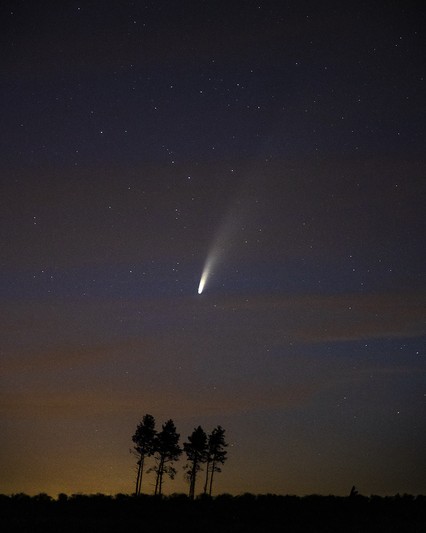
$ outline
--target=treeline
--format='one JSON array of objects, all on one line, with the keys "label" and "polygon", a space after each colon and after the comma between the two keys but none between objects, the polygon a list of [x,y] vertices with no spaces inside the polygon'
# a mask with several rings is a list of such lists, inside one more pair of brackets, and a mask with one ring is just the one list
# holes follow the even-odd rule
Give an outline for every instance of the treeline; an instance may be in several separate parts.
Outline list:
[{"label": "treeline", "polygon": [[392,497],[365,496],[340,497],[315,495],[306,497],[246,494],[239,496],[221,495],[214,497],[201,495],[194,500],[187,495],[177,494],[160,498],[150,495],[132,496],[121,494],[114,496],[77,494],[70,496],[61,493],[56,500],[43,493],[32,497],[22,494],[10,496],[0,496],[0,511],[2,530],[10,533],[91,532],[95,531],[104,533],[123,532],[160,533],[172,531],[176,533],[211,533],[220,531],[230,533],[273,532],[300,533],[382,533],[423,533],[426,529],[426,496],[397,495]]},{"label": "treeline", "polygon": [[[143,472],[155,472],[155,482],[154,495],[162,496],[164,477],[167,476],[173,480],[177,472],[174,463],[179,460],[182,454],[186,454],[187,462],[184,467],[186,479],[189,483],[189,497],[194,500],[197,475],[201,470],[205,470],[203,493],[211,496],[213,486],[214,474],[221,471],[221,467],[227,459],[225,436],[225,431],[220,425],[216,427],[208,435],[200,425],[188,437],[188,441],[183,443],[183,448],[179,445],[180,435],[177,431],[174,423],[171,419],[163,424],[161,430],[157,432],[155,418],[151,414],[146,414],[138,425],[132,439],[134,446],[132,451],[137,459],[137,466],[135,486],[135,494],[140,496],[142,489]],[[153,465],[147,468],[146,460],[153,456]]]}]

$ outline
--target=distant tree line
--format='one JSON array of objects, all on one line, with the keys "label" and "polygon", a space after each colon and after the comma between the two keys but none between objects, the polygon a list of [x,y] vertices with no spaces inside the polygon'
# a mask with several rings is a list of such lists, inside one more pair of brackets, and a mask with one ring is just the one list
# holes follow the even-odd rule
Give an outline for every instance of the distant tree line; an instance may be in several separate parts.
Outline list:
[{"label": "distant tree line", "polygon": [[168,533],[216,533],[220,532],[235,533],[283,532],[288,533],[424,533],[426,529],[426,496],[399,495],[388,497],[353,495],[349,497],[321,496],[313,495],[302,497],[292,496],[243,494],[238,496],[224,494],[210,498],[200,497],[194,500],[183,494],[176,494],[159,498],[152,495],[133,496],[122,494],[112,495],[94,494],[90,495],[76,494],[70,495],[60,494],[56,500],[44,493],[31,497],[24,494],[15,494],[10,496],[0,495],[0,511],[2,531],[9,533],[74,533],[78,532],[127,533],[143,532]]},{"label": "distant tree line", "polygon": [[[184,467],[189,485],[189,497],[194,500],[197,475],[205,466],[203,494],[211,496],[213,488],[214,474],[221,471],[221,467],[225,462],[227,458],[225,435],[225,431],[220,425],[216,427],[208,435],[200,425],[188,437],[188,441],[183,443],[183,448],[179,445],[180,435],[177,431],[174,423],[171,419],[164,423],[160,431],[156,430],[154,417],[147,413],[138,425],[132,439],[134,445],[132,451],[137,459],[137,465],[135,485],[135,494],[140,496],[142,489],[143,472],[155,472],[155,482],[154,495],[162,495],[164,476],[174,479],[177,472],[173,464],[181,457],[182,453],[186,453],[187,463]],[[154,458],[154,465],[146,469],[146,460],[149,456]]]}]

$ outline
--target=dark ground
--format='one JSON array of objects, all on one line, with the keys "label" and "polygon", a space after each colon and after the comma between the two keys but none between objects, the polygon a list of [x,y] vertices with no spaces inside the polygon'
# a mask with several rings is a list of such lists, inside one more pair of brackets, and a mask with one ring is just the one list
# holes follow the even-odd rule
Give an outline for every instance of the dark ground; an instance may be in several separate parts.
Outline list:
[{"label": "dark ground", "polygon": [[424,533],[426,529],[426,496],[363,497],[308,496],[304,497],[267,495],[255,496],[250,494],[239,496],[222,495],[213,499],[203,498],[191,502],[185,495],[176,495],[160,499],[149,496],[136,497],[124,495],[110,496],[61,495],[55,500],[44,494],[32,497],[20,494],[11,496],[0,496],[1,530],[7,532],[44,532],[139,532],[143,533],[180,532],[227,533],[242,532],[333,533],[370,533]]}]

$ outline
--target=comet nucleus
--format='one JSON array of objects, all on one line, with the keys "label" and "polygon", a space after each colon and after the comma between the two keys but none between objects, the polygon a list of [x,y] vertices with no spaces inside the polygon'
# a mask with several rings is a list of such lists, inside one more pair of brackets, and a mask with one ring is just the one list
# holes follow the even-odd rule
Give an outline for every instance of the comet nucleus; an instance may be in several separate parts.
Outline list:
[{"label": "comet nucleus", "polygon": [[202,276],[199,284],[198,290],[198,294],[201,294],[203,291],[205,283],[205,280],[204,276]]},{"label": "comet nucleus", "polygon": [[200,280],[198,288],[198,294],[201,294],[203,291],[210,273],[211,259],[208,258],[208,259],[203,270]]}]

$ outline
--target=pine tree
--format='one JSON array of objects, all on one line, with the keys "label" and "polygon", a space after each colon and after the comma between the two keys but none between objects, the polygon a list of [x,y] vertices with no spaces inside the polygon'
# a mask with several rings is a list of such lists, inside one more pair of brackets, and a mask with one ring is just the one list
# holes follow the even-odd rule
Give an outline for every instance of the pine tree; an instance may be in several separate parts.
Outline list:
[{"label": "pine tree", "polygon": [[135,492],[136,495],[140,495],[141,491],[143,473],[145,458],[151,456],[154,452],[154,446],[156,433],[155,426],[155,420],[153,416],[147,413],[143,418],[141,423],[138,424],[136,431],[132,438],[134,444],[134,452],[138,459],[137,462],[138,467],[137,472]]},{"label": "pine tree", "polygon": [[208,489],[210,497],[212,492],[214,473],[217,472],[221,472],[221,467],[218,465],[223,465],[227,458],[227,452],[223,449],[229,445],[225,441],[225,431],[220,425],[213,429],[212,433],[208,437],[207,451],[206,458],[206,473],[204,489],[204,494],[206,494]]},{"label": "pine tree", "polygon": [[173,480],[177,470],[173,466],[173,461],[178,460],[182,452],[182,450],[179,445],[179,441],[180,435],[176,432],[176,428],[173,421],[171,419],[162,425],[162,431],[157,434],[154,443],[156,459],[156,465],[153,469],[156,473],[155,495],[162,496],[163,477],[165,473]]},{"label": "pine tree", "polygon": [[189,463],[187,467],[187,475],[190,483],[189,494],[190,499],[194,499],[195,495],[195,488],[197,473],[201,468],[201,464],[207,461],[207,435],[199,425],[188,438],[188,442],[184,443],[184,450],[187,456]]}]

